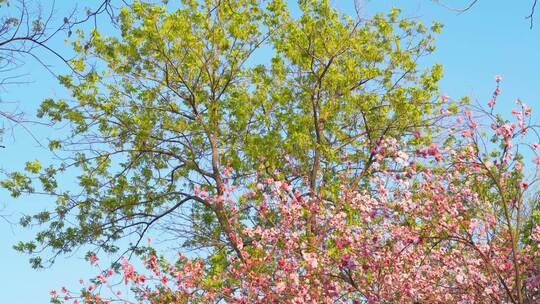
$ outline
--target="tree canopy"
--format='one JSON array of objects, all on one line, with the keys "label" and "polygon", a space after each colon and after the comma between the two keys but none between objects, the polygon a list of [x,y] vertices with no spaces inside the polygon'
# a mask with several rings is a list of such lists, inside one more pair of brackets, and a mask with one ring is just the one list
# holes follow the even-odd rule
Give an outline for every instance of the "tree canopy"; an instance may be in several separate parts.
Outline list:
[{"label": "tree canopy", "polygon": [[[51,140],[49,146],[59,157],[58,164],[43,168],[38,161],[28,162],[25,172],[14,173],[3,184],[15,196],[25,193],[43,193],[55,200],[55,208],[21,219],[23,226],[39,224],[44,228],[33,241],[20,243],[16,249],[33,255],[33,266],[43,266],[42,250],[52,253],[45,261],[51,263],[56,255],[70,252],[82,245],[92,245],[94,250],[117,251],[119,239],[135,234],[128,250],[135,250],[150,229],[164,223],[172,223],[184,245],[193,248],[221,248],[223,243],[235,244],[229,238],[231,228],[222,202],[210,203],[208,196],[224,196],[226,177],[234,185],[247,191],[255,186],[257,179],[282,180],[299,187],[305,195],[335,200],[343,171],[352,170],[346,184],[352,189],[365,189],[376,155],[375,148],[384,137],[400,138],[407,150],[413,150],[415,145],[429,143],[431,134],[435,129],[442,100],[437,95],[437,82],[442,75],[441,65],[420,71],[417,61],[433,51],[433,34],[442,29],[438,22],[428,27],[417,21],[399,18],[399,9],[368,19],[348,16],[335,10],[327,0],[298,1],[298,14],[283,1],[242,0],[238,1],[185,1],[178,6],[136,2],[119,13],[120,33],[106,36],[96,29],[89,35],[79,31],[73,46],[78,55],[71,63],[78,74],[61,76],[61,82],[71,93],[71,99],[46,99],[41,106],[38,114],[66,127],[66,135]],[[69,192],[63,183],[77,167],[76,187]],[[249,216],[250,200],[245,200],[242,215]],[[345,158],[353,164],[348,168],[343,164]]]},{"label": "tree canopy", "polygon": [[[110,0],[100,0],[96,10],[89,9],[79,22],[66,17],[52,33],[38,13],[34,21],[21,0],[22,17],[0,20],[0,62],[17,68],[17,59],[37,48],[47,50],[67,64],[71,73],[57,77],[67,97],[44,99],[36,114],[56,127],[47,145],[53,157],[26,161],[24,169],[10,173],[0,183],[14,197],[41,196],[44,210],[21,217],[20,225],[36,232],[34,236],[15,245],[17,251],[28,254],[33,268],[51,266],[59,257],[85,250],[87,260],[101,271],[87,282],[82,279],[80,293],[64,287],[50,293],[52,303],[339,303],[536,303],[540,294],[540,199],[536,187],[540,165],[538,125],[531,120],[532,109],[519,99],[507,116],[496,111],[503,77],[495,76],[496,86],[485,107],[466,98],[455,99],[438,92],[443,67],[423,63],[423,57],[434,52],[434,39],[442,24],[425,25],[415,19],[401,17],[399,8],[369,17],[347,15],[333,7],[329,0],[239,0],[125,1],[117,11]],[[54,35],[66,30],[75,57],[67,59],[47,44]],[[77,26],[102,14],[108,14],[113,25],[85,30]],[[131,255],[141,256],[146,269],[136,270]],[[126,296],[117,291],[121,282],[131,290]],[[102,266],[99,256],[116,261]]]}]

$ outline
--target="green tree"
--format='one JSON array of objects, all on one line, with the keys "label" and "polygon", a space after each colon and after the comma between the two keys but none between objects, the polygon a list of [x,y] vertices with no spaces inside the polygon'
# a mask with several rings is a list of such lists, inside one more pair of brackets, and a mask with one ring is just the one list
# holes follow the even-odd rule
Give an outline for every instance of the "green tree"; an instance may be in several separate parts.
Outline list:
[{"label": "green tree", "polygon": [[[327,0],[302,0],[297,3],[301,14],[297,18],[283,0],[198,1],[184,0],[179,7],[138,2],[120,12],[121,34],[107,36],[94,30],[88,39],[81,31],[73,45],[79,56],[71,63],[82,77],[63,76],[60,81],[71,93],[71,100],[44,100],[38,115],[69,126],[70,135],[51,140],[49,147],[63,159],[59,165],[43,168],[36,162],[28,163],[27,172],[14,173],[2,183],[14,195],[41,192],[56,198],[55,209],[23,218],[23,226],[39,224],[45,227],[33,241],[19,243],[17,249],[34,255],[32,264],[38,268],[44,262],[39,254],[46,248],[54,253],[46,262],[53,262],[55,256],[88,244],[109,252],[119,251],[118,240],[131,235],[137,236],[126,250],[136,250],[150,229],[168,221],[173,224],[185,246],[222,248],[220,244],[237,244],[230,240],[229,216],[222,202],[213,204],[198,190],[220,197],[228,182],[247,191],[258,178],[270,178],[295,184],[308,195],[322,195],[331,199],[337,192],[338,179],[345,169],[344,156],[351,161],[352,173],[348,182],[353,189],[363,187],[375,155],[372,149],[384,135],[399,138],[411,147],[429,140],[430,129],[438,112],[437,83],[442,73],[439,64],[422,72],[417,65],[419,58],[433,51],[432,34],[442,27],[438,24],[428,27],[409,19],[400,19],[398,10],[366,20],[347,16],[332,8]],[[69,191],[58,182],[76,172],[79,189]],[[249,215],[249,201],[241,212],[240,217]],[[308,186],[301,188],[303,179]]]}]

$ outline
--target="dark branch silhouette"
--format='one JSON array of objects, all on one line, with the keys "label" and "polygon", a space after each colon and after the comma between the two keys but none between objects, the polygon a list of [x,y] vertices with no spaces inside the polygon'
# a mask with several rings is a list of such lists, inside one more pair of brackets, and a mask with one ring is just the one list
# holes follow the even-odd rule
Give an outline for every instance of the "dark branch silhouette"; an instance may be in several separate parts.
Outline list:
[{"label": "dark branch silhouette", "polygon": [[[431,0],[435,3],[449,10],[460,13],[463,13],[470,10],[473,6],[479,2],[479,0],[473,0],[469,2],[466,6],[459,8],[461,7],[456,7],[445,4],[443,1],[437,0]],[[525,19],[528,19],[530,22],[530,29],[532,29],[534,25],[534,19],[535,11],[537,3],[538,0],[533,0],[530,11],[529,15],[525,16]]]},{"label": "dark branch silhouette", "polygon": [[464,7],[459,8],[457,7],[450,6],[439,0],[433,0],[433,2],[434,2],[449,10],[456,12],[461,13],[465,12],[471,9],[479,0],[474,0],[472,1]]},{"label": "dark branch silhouette", "polygon": [[[3,82],[12,81],[15,77],[12,72],[23,64],[22,57],[29,55],[35,59],[54,75],[53,71],[50,69],[50,65],[37,55],[35,51],[39,49],[45,50],[64,63],[74,72],[69,59],[58,50],[51,47],[49,43],[53,38],[61,34],[65,34],[68,38],[76,27],[90,20],[94,21],[94,27],[97,27],[97,16],[106,13],[114,23],[116,19],[115,9],[112,5],[112,0],[101,0],[95,9],[86,9],[82,18],[77,18],[78,12],[76,7],[65,17],[55,16],[55,1],[53,1],[49,9],[46,11],[38,4],[32,3],[25,0],[19,0],[15,6],[14,13],[10,14],[10,10],[6,10],[6,15],[0,17],[0,73],[4,74],[8,72],[9,76],[5,76]],[[8,2],[0,2],[0,8],[6,8]]]},{"label": "dark branch silhouette", "polygon": [[537,4],[537,0],[534,0],[531,10],[530,14],[524,18],[529,19],[530,19],[530,27],[532,30],[533,26],[534,20],[535,9]]},{"label": "dark branch silhouette", "polygon": [[[94,7],[85,9],[82,16],[76,6],[65,16],[57,16],[54,0],[47,9],[43,8],[39,1],[25,0],[0,0],[0,90],[5,90],[8,85],[21,84],[27,82],[22,78],[29,75],[18,71],[29,61],[25,58],[32,58],[56,78],[56,74],[52,67],[51,58],[55,58],[68,67],[72,73],[79,74],[72,66],[71,61],[62,51],[50,45],[53,38],[63,35],[70,37],[76,28],[87,22],[93,22],[93,27],[98,28],[98,15],[106,14],[115,25],[116,19],[115,8],[112,4],[112,0],[99,0]],[[28,123],[41,123],[36,121],[31,121],[24,118],[24,113],[15,111],[0,111],[0,135],[18,125],[28,130],[23,124]],[[53,57],[44,57],[44,53],[37,52],[44,51]],[[0,100],[0,105],[6,105],[6,100]],[[123,0],[118,0],[124,4],[129,5]]]}]

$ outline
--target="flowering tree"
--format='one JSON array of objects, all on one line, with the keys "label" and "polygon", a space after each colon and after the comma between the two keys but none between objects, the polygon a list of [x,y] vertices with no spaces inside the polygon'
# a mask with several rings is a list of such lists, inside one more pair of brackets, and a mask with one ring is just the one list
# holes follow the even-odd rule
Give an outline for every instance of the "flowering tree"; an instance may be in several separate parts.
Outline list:
[{"label": "flowering tree", "polygon": [[[536,198],[529,193],[536,181],[536,175],[526,176],[524,159],[531,159],[538,167],[540,159],[536,153],[538,143],[526,144],[527,134],[534,131],[530,118],[531,109],[521,101],[517,102],[519,108],[512,111],[513,121],[504,120],[492,110],[500,93],[498,76],[496,89],[488,111],[465,111],[455,116],[457,122],[450,130],[458,133],[457,138],[450,135],[444,149],[435,144],[406,153],[395,139],[388,137],[378,143],[367,189],[359,191],[341,185],[337,199],[329,199],[319,195],[305,195],[290,183],[259,177],[254,178],[252,192],[240,192],[228,183],[223,196],[215,195],[209,197],[211,204],[218,204],[226,210],[231,229],[229,237],[235,244],[224,243],[222,248],[206,256],[188,258],[181,254],[174,264],[149,249],[143,260],[147,269],[137,272],[125,257],[116,269],[105,269],[78,294],[64,288],[59,292],[53,291],[53,301],[71,303],[218,303],[537,303],[540,288],[538,205]],[[116,280],[131,288],[133,294],[125,295],[117,292]],[[519,153],[519,147],[530,147],[528,157]],[[340,178],[346,182],[349,174],[346,170]],[[95,256],[91,256],[91,262],[99,265]],[[227,169],[223,174],[227,177],[233,173]],[[200,197],[207,197],[205,192],[196,192]]]}]

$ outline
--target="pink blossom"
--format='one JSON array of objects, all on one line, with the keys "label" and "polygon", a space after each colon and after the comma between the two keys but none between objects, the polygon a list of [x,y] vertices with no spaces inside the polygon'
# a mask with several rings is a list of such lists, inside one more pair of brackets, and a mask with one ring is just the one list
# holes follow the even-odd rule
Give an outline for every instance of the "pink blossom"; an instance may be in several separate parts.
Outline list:
[{"label": "pink blossom", "polygon": [[102,283],[106,283],[107,281],[107,280],[104,276],[100,274],[101,275],[96,276],[96,279]]},{"label": "pink blossom", "polygon": [[95,254],[91,254],[93,255],[90,255],[89,260],[91,264],[93,264],[97,263],[98,259],[96,255]]},{"label": "pink blossom", "polygon": [[282,282],[278,282],[280,283],[276,284],[276,291],[277,293],[281,293],[285,290],[286,286],[286,283]]},{"label": "pink blossom", "polygon": [[472,137],[472,132],[468,130],[464,130],[460,132],[461,136],[468,138],[468,137]]},{"label": "pink blossom", "polygon": [[532,109],[525,104],[522,104],[523,110],[525,114],[525,116],[529,116],[531,114],[532,110]]},{"label": "pink blossom", "polygon": [[315,253],[305,253],[304,251],[303,256],[303,257],[309,267],[314,268],[315,268],[319,265],[318,264],[317,258]]},{"label": "pink blossom", "polygon": [[449,98],[448,94],[443,94],[441,97],[444,102],[447,102],[445,101],[449,100]]}]

